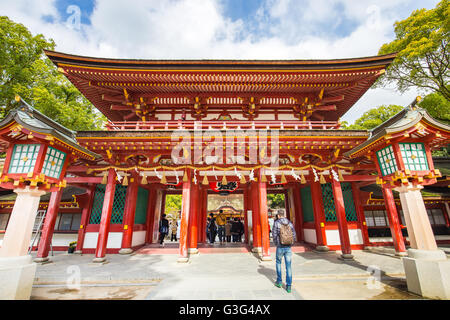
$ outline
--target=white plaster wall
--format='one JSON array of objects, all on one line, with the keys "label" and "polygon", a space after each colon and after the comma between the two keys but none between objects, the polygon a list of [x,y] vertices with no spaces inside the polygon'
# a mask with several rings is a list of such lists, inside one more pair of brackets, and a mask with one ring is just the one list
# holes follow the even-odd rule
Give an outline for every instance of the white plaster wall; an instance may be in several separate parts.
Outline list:
[{"label": "white plaster wall", "polygon": [[[123,232],[110,232],[108,238],[107,244],[107,248],[121,248]],[[84,245],[83,249],[90,249],[94,248],[94,250],[97,246],[98,236],[98,232],[88,232],[85,234]]]},{"label": "white plaster wall", "polygon": [[146,231],[135,231],[134,233],[133,231],[132,243],[132,247],[144,244],[145,243]]},{"label": "white plaster wall", "polygon": [[57,246],[61,246],[68,247],[70,243],[78,240],[78,234],[68,234],[54,233],[52,239],[52,246],[57,247]]},{"label": "white plaster wall", "polygon": [[290,114],[278,114],[278,120],[298,120],[294,115]]},{"label": "white plaster wall", "polygon": [[315,229],[303,229],[304,233],[304,236],[305,242],[310,243],[312,243],[317,244],[317,240],[316,233]]},{"label": "white plaster wall", "polygon": [[167,113],[168,114],[157,114],[158,121],[159,120],[171,120],[171,114]]},{"label": "white plaster wall", "polygon": [[[326,237],[327,245],[340,245],[340,243],[339,230],[335,229],[336,230],[326,230]],[[349,229],[349,236],[350,244],[363,244],[363,240],[361,230],[359,229]]]},{"label": "white plaster wall", "polygon": [[[64,234],[54,233],[52,239],[52,245],[53,247],[62,246],[69,246],[69,242],[77,241],[78,237],[78,234]],[[0,247],[3,241],[4,234],[0,234]],[[30,246],[34,238],[35,234],[32,234],[32,237],[30,242]],[[37,239],[33,246],[36,246],[38,242],[38,240]]]},{"label": "white plaster wall", "polygon": [[275,119],[275,115],[273,114],[261,114],[255,119],[259,121],[260,120],[273,120]]}]

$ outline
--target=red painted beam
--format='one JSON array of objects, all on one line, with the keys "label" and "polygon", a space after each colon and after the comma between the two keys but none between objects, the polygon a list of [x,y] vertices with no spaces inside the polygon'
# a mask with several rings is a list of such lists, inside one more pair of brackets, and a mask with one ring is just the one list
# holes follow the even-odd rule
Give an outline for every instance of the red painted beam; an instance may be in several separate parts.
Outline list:
[{"label": "red painted beam", "polygon": [[135,213],[137,202],[138,191],[139,181],[139,176],[134,170],[131,174],[130,184],[127,189],[125,204],[123,220],[123,228],[122,249],[131,249],[133,233],[134,222],[135,218]]},{"label": "red painted beam", "polygon": [[382,187],[383,196],[385,203],[389,224],[391,235],[393,239],[394,247],[397,253],[405,253],[406,249],[405,244],[401,230],[399,218],[397,211],[393,194],[391,189]]},{"label": "red painted beam", "polygon": [[67,177],[65,179],[68,185],[69,184],[90,183],[95,184],[100,184],[102,181],[102,177]]},{"label": "red painted beam", "polygon": [[179,253],[181,261],[188,259],[188,235],[189,219],[191,200],[192,185],[191,176],[191,170],[187,170],[187,181],[183,183],[182,200],[181,215],[180,236],[179,243],[180,241],[179,249]]},{"label": "red painted beam", "polygon": [[99,231],[97,244],[95,253],[95,257],[94,261],[103,261],[106,253],[107,239],[108,241],[110,223],[113,203],[115,191],[115,183],[116,177],[115,170],[111,168],[108,171],[107,185],[106,186],[102,211],[101,219],[99,227]]},{"label": "red painted beam", "polygon": [[88,224],[93,203],[95,191],[95,186],[92,186],[86,190],[87,200],[85,203],[83,200],[83,206],[82,213],[78,235],[76,250],[77,251],[81,251],[83,248],[84,240],[86,229],[86,227]]},{"label": "red painted beam", "polygon": [[351,255],[351,248],[346,217],[343,195],[340,183],[334,179],[332,179],[331,182],[333,192],[335,208],[338,225],[340,241],[341,250],[343,255]]},{"label": "red painted beam", "polygon": [[38,259],[47,260],[48,255],[50,247],[51,240],[53,236],[53,232],[55,225],[56,219],[58,215],[59,207],[63,189],[62,188],[56,192],[52,192],[50,199],[49,204],[46,215],[38,248],[37,257]]},{"label": "red painted beam", "polygon": [[327,246],[326,240],[325,225],[325,215],[323,207],[323,201],[321,187],[319,182],[311,182],[310,186],[311,190],[311,194],[313,205],[314,223],[316,234],[317,246]]},{"label": "red painted beam", "polygon": [[[261,173],[258,177],[258,187],[259,209],[259,213],[261,229],[262,254],[263,258],[270,258],[270,250],[269,227],[268,219],[267,200],[267,190],[266,183],[261,181]],[[259,169],[259,174],[261,171]]]}]

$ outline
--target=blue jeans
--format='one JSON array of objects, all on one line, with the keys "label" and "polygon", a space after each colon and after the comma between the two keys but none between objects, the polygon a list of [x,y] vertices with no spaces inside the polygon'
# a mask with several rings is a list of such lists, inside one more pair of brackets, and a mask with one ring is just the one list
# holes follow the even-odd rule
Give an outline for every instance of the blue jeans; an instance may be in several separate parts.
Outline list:
[{"label": "blue jeans", "polygon": [[218,234],[220,242],[225,241],[225,226],[220,226],[219,224],[218,229]]},{"label": "blue jeans", "polygon": [[276,252],[276,263],[277,281],[278,283],[282,283],[282,268],[281,266],[283,257],[284,257],[286,268],[286,284],[287,286],[291,286],[292,282],[292,267],[291,269],[292,254],[291,247],[277,247]]}]

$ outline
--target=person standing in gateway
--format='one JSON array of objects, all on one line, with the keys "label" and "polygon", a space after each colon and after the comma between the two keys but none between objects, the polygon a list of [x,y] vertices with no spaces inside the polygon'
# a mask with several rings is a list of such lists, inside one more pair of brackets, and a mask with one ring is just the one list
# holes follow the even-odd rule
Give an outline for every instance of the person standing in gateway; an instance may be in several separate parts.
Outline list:
[{"label": "person standing in gateway", "polygon": [[280,288],[282,287],[282,267],[281,267],[283,258],[284,256],[286,271],[286,291],[290,293],[291,292],[292,278],[292,269],[291,265],[292,257],[292,253],[291,246],[293,245],[296,235],[294,227],[292,223],[285,216],[285,212],[280,210],[279,214],[279,218],[274,222],[273,231],[273,240],[277,248],[276,251],[276,265],[277,279],[274,285]]},{"label": "person standing in gateway", "polygon": [[164,214],[163,213],[162,218],[159,223],[159,227],[160,237],[159,236],[160,246],[163,247],[164,245],[164,239],[167,235],[169,232],[169,222],[166,218],[166,214]]},{"label": "person standing in gateway", "polygon": [[225,242],[225,230],[226,218],[223,214],[223,210],[219,210],[219,213],[217,217],[216,216],[216,221],[218,228],[218,234],[220,242],[220,244],[224,244]]}]

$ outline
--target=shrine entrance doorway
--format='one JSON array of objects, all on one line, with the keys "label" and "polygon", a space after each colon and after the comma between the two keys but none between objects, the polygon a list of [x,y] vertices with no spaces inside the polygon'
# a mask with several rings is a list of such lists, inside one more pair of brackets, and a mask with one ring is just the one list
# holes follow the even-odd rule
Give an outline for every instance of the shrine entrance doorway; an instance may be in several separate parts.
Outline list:
[{"label": "shrine entrance doorway", "polygon": [[[225,195],[216,192],[212,193],[208,193],[207,200],[207,209],[203,218],[205,223],[205,229],[202,231],[205,233],[204,242],[206,244],[210,243],[207,233],[207,219],[212,214],[216,219],[219,215],[220,211],[222,211],[222,216],[225,221],[230,221],[231,225],[235,220],[239,220],[242,224],[244,231],[247,227],[246,222],[247,222],[246,215],[244,208],[244,196],[243,192],[235,191],[237,192]],[[240,245],[245,244],[245,232],[243,232],[242,236],[234,241],[232,236],[225,239],[225,245]],[[219,243],[219,235],[216,233],[215,243]]]}]

